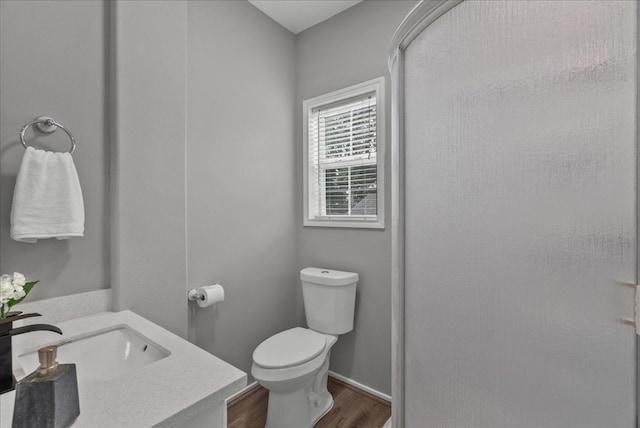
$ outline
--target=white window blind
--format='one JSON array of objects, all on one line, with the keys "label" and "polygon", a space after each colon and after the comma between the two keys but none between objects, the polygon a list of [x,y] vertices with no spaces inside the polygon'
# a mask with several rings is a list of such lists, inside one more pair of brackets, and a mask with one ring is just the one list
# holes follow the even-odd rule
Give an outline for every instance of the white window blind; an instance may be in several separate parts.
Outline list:
[{"label": "white window blind", "polygon": [[336,226],[338,222],[347,222],[340,226],[359,227],[380,227],[380,209],[382,205],[379,196],[379,104],[379,88],[369,85],[355,95],[351,92],[341,98],[327,96],[323,103],[309,103],[306,114],[307,152],[306,225],[323,225]]}]

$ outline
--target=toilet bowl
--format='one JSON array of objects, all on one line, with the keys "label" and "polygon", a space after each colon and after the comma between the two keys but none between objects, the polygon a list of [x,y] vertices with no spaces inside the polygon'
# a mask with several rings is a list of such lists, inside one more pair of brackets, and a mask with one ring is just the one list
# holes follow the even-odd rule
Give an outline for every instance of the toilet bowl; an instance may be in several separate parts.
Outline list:
[{"label": "toilet bowl", "polygon": [[276,334],[263,341],[254,351],[251,373],[258,383],[269,390],[269,395],[266,428],[310,428],[333,407],[333,399],[327,388],[327,381],[331,348],[337,341],[337,335],[352,331],[355,302],[355,290],[359,274],[316,268],[306,268],[301,271],[301,275],[306,317],[310,328],[296,327]]},{"label": "toilet bowl", "polygon": [[252,374],[258,383],[269,390],[269,400],[266,427],[271,428],[299,427],[304,428],[312,426],[333,407],[333,400],[326,387],[328,373],[330,350],[337,340],[335,336],[318,333],[311,330],[298,327],[274,335],[257,347],[253,355]]}]

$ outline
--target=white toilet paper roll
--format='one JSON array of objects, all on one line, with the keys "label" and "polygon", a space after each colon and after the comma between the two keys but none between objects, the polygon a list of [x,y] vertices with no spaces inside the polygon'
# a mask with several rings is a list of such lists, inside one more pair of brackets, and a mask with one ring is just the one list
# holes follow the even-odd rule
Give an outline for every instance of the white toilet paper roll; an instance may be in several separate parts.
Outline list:
[{"label": "white toilet paper roll", "polygon": [[218,284],[213,284],[215,285],[204,286],[197,289],[197,292],[204,296],[204,300],[198,298],[197,303],[200,307],[208,307],[216,303],[220,302],[224,300],[224,290],[222,286]]}]

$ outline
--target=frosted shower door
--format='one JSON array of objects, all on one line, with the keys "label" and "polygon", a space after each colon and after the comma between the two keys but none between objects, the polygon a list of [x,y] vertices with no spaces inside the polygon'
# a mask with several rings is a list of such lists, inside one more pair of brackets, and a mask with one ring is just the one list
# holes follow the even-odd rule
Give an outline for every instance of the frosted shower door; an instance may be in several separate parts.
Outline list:
[{"label": "frosted shower door", "polygon": [[404,52],[405,142],[405,301],[405,418],[406,427],[634,427],[635,337],[633,328],[621,323],[619,318],[633,316],[633,290],[620,285],[620,281],[634,281],[636,273],[636,3],[632,1],[465,1],[439,18],[414,39]]}]

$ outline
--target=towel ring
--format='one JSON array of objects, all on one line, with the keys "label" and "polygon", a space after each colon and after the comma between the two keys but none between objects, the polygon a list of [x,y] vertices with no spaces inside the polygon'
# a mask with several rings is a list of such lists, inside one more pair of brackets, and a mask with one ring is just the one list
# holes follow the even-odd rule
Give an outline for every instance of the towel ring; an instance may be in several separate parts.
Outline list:
[{"label": "towel ring", "polygon": [[25,141],[24,136],[25,132],[30,126],[37,125],[37,128],[42,132],[48,134],[52,133],[58,128],[62,129],[66,133],[70,139],[71,145],[71,149],[69,150],[69,154],[73,154],[76,147],[75,138],[72,133],[68,130],[62,125],[58,123],[50,117],[41,116],[23,126],[19,133],[21,142],[25,149],[28,147]]}]

